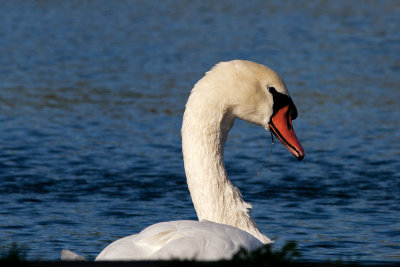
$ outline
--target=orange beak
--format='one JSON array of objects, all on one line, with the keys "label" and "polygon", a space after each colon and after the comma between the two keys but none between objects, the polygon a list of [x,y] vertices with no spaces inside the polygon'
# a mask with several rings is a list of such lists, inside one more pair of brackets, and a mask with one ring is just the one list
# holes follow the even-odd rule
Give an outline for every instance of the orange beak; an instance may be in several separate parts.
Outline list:
[{"label": "orange beak", "polygon": [[289,105],[287,105],[278,110],[275,115],[274,114],[269,123],[270,129],[274,135],[278,138],[287,149],[300,161],[304,158],[305,155],[304,150],[297,137],[292,126],[292,121],[291,117],[289,113]]}]

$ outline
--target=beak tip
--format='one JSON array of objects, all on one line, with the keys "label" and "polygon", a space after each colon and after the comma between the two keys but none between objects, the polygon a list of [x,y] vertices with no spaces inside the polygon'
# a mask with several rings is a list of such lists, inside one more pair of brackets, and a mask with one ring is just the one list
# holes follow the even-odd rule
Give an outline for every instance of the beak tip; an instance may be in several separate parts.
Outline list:
[{"label": "beak tip", "polygon": [[299,146],[295,151],[297,153],[293,153],[298,160],[298,161],[302,161],[304,159],[305,155],[305,153],[303,148],[300,143]]},{"label": "beak tip", "polygon": [[298,161],[302,161],[304,159],[305,155],[304,153],[302,154],[301,154],[295,158],[299,159],[298,160]]}]

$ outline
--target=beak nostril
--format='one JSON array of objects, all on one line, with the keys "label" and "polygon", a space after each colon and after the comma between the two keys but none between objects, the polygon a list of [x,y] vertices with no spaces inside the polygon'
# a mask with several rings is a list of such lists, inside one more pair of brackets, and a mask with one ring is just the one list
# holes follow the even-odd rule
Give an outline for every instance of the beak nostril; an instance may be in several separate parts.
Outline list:
[{"label": "beak nostril", "polygon": [[292,123],[291,116],[290,116],[288,111],[287,118],[287,124],[288,130],[291,130],[292,128]]}]

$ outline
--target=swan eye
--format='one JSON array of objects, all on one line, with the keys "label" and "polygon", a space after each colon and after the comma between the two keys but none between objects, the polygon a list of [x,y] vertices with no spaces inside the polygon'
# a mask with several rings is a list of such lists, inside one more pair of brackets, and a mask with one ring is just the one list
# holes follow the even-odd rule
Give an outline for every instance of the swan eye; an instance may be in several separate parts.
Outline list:
[{"label": "swan eye", "polygon": [[271,87],[267,86],[268,89],[271,94],[274,95],[274,94],[278,93],[274,87]]}]

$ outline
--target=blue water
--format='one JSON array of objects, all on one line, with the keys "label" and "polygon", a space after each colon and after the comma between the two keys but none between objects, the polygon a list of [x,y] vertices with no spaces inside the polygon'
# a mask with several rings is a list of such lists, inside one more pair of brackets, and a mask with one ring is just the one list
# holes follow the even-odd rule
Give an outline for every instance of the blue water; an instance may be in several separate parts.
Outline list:
[{"label": "blue water", "polygon": [[[14,242],[27,249],[29,259],[57,260],[62,248],[70,249],[92,260],[110,241],[139,231],[146,226],[160,221],[196,218],[186,184],[181,153],[180,128],[185,102],[194,83],[217,62],[238,58],[252,60],[270,66],[283,76],[299,111],[294,127],[306,151],[306,158],[300,163],[278,142],[271,147],[271,136],[259,127],[237,121],[229,136],[225,154],[226,167],[233,183],[240,188],[245,200],[253,204],[252,215],[262,231],[276,241],[274,246],[279,249],[287,240],[296,240],[304,260],[349,260],[367,263],[400,261],[400,22],[400,4],[396,1],[199,1],[39,1],[0,1],[0,248],[5,249]],[[267,162],[259,177],[257,171]]]}]

